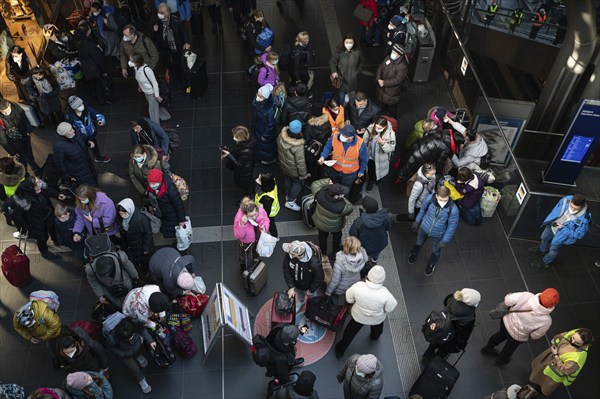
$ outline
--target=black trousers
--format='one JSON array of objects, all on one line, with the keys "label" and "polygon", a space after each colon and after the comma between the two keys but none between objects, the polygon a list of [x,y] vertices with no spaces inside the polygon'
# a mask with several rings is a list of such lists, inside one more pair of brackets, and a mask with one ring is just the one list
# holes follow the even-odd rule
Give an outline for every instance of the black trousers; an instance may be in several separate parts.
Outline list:
[{"label": "black trousers", "polygon": [[278,231],[275,222],[275,217],[271,217],[269,216],[270,223],[269,234],[274,237],[278,237]]},{"label": "black trousers", "polygon": [[[360,330],[364,325],[358,322],[351,318],[343,333],[342,339],[336,344],[335,349],[336,352],[344,353],[347,348],[355,336]],[[370,326],[371,330],[370,338],[374,340],[378,339],[383,332],[383,321],[379,324]]]},{"label": "black trousers", "polygon": [[[318,236],[319,246],[321,250],[323,255],[327,254],[328,238],[330,233],[318,229]],[[336,256],[334,255],[341,249],[341,245],[342,231],[338,232],[332,233],[332,248],[333,250],[332,255]]]},{"label": "black trousers", "polygon": [[29,165],[35,173],[40,173],[42,168],[38,165],[35,160],[31,144],[31,138],[24,133],[22,133],[23,137],[22,139],[15,141],[8,139],[7,145],[5,149],[11,156],[18,155],[18,160],[26,169]]},{"label": "black trousers", "polygon": [[499,359],[504,360],[508,360],[512,355],[517,348],[522,342],[518,341],[511,337],[506,328],[503,321],[500,319],[500,327],[499,331],[490,337],[486,346],[489,349],[493,349],[500,344],[505,341],[506,342],[499,355]]}]

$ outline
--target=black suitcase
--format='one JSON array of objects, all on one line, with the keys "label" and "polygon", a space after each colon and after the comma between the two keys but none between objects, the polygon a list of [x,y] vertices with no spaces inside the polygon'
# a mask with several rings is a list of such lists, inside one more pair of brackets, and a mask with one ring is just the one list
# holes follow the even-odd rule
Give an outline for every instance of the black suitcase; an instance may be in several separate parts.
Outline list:
[{"label": "black suitcase", "polygon": [[330,296],[321,296],[317,297],[308,297],[306,300],[306,310],[304,316],[308,319],[329,329],[335,332],[339,331],[343,328],[348,309],[345,305],[335,305]]},{"label": "black suitcase", "polygon": [[190,70],[185,61],[183,71],[185,86],[187,95],[194,99],[202,98],[208,87],[208,80],[206,66],[206,62],[198,58]]},{"label": "black suitcase", "polygon": [[311,193],[302,197],[301,204],[301,212],[303,221],[306,226],[312,229],[316,227],[312,218],[315,210],[316,204],[314,196]]},{"label": "black suitcase", "polygon": [[425,399],[445,399],[449,396],[452,389],[458,380],[460,373],[455,367],[458,362],[464,353],[464,350],[453,365],[440,357],[435,356],[423,371],[410,390],[409,395],[419,395]]}]

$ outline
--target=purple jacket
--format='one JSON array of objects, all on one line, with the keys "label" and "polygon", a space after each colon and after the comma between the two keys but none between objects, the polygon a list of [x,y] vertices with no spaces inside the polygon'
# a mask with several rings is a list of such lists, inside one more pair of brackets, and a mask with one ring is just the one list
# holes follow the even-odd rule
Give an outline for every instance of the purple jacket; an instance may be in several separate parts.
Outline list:
[{"label": "purple jacket", "polygon": [[264,53],[261,57],[263,64],[264,65],[260,66],[258,78],[258,83],[261,87],[268,83],[272,84],[274,86],[279,80],[279,76],[277,72],[274,68],[267,65],[267,53]]},{"label": "purple jacket", "polygon": [[[89,222],[84,216],[84,209],[77,207],[75,208],[76,220],[73,230],[74,233],[81,233],[85,227],[90,236],[100,233],[100,218],[102,219],[103,225],[110,237],[118,232],[118,226],[115,222],[116,216],[116,208],[113,201],[103,192],[98,192],[96,195],[95,205],[96,209],[91,212],[92,222]],[[85,212],[90,210],[86,207]]]},{"label": "purple jacket", "polygon": [[481,178],[480,179],[475,173],[473,179],[472,179],[464,183],[455,183],[455,189],[465,196],[460,202],[461,206],[465,209],[469,209],[479,202],[481,198],[484,191],[484,184]]}]

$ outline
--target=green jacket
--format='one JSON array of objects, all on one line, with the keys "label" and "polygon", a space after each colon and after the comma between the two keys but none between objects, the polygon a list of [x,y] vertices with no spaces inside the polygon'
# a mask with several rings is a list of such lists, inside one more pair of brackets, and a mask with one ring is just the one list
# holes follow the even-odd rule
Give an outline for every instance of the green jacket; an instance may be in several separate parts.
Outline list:
[{"label": "green jacket", "polygon": [[342,80],[340,90],[348,93],[357,90],[357,78],[362,70],[364,63],[364,59],[360,50],[355,47],[352,51],[334,52],[329,62],[331,73],[337,72]]},{"label": "green jacket", "polygon": [[288,127],[284,126],[281,132],[277,139],[278,155],[278,159],[281,169],[285,175],[291,178],[302,178],[306,177],[307,173],[304,144],[305,144],[305,140],[301,138],[298,139],[290,137],[288,133]]},{"label": "green jacket", "polygon": [[[346,221],[346,216],[352,213],[353,209],[353,205],[345,198],[343,198],[345,205],[341,214],[335,213],[327,209],[322,202],[322,196],[317,194],[322,190],[326,190],[330,183],[330,179],[322,179],[314,182],[311,186],[311,190],[315,198],[316,205],[314,213],[312,217],[317,229],[323,231],[330,233],[339,232],[344,228]],[[327,199],[328,197],[325,192],[323,198]]]}]

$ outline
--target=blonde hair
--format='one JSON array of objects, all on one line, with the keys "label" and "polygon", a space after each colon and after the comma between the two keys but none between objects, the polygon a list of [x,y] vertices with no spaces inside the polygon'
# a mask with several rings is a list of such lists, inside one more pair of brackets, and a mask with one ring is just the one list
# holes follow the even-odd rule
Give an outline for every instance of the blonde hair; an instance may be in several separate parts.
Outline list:
[{"label": "blonde hair", "polygon": [[232,129],[232,135],[235,140],[239,142],[247,141],[248,140],[250,136],[248,128],[244,126],[237,126]]},{"label": "blonde hair", "polygon": [[308,32],[304,31],[298,33],[295,39],[295,44],[298,45],[305,42],[309,40],[309,36]]},{"label": "blonde hair", "polygon": [[361,243],[359,239],[353,236],[348,236],[345,240],[343,244],[343,253],[346,254],[355,254],[359,252],[361,248]]},{"label": "blonde hair", "polygon": [[[274,61],[279,59],[279,54],[273,51],[270,51],[267,55],[266,60],[272,64],[273,62]],[[279,75],[279,71],[280,72],[277,64],[274,64],[273,67]]]},{"label": "blonde hair", "polygon": [[244,214],[248,214],[248,213],[252,212],[258,208],[257,204],[252,200],[248,197],[244,197],[241,201],[240,206],[240,208]]},{"label": "blonde hair", "polygon": [[436,126],[435,122],[431,119],[424,119],[422,122],[422,127],[425,132],[436,128]]},{"label": "blonde hair", "polygon": [[58,203],[55,207],[54,211],[54,215],[58,218],[68,213],[69,211],[68,207],[63,204],[64,203]]}]

